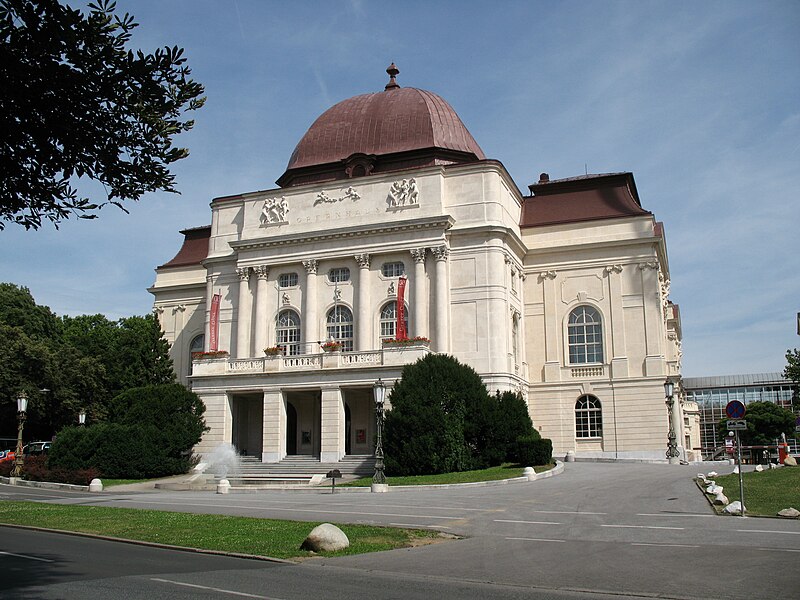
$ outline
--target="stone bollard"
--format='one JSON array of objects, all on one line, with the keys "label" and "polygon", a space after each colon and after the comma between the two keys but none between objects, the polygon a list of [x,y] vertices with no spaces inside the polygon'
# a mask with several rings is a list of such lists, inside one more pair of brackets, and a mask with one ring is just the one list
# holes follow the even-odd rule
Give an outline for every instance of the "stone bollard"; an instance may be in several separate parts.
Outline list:
[{"label": "stone bollard", "polygon": [[103,485],[101,480],[97,478],[92,479],[89,485],[89,492],[103,492]]},{"label": "stone bollard", "polygon": [[574,462],[575,460],[575,455],[574,451],[571,450],[566,453],[565,460],[565,462]]},{"label": "stone bollard", "polygon": [[217,494],[229,494],[231,486],[227,479],[221,479],[218,483],[216,491]]},{"label": "stone bollard", "polygon": [[523,471],[523,476],[528,477],[526,478],[530,481],[534,481],[536,479],[536,475],[535,470],[531,467],[525,467]]},{"label": "stone bollard", "polygon": [[371,486],[371,492],[374,493],[386,493],[390,490],[388,484],[384,484],[372,483]]}]

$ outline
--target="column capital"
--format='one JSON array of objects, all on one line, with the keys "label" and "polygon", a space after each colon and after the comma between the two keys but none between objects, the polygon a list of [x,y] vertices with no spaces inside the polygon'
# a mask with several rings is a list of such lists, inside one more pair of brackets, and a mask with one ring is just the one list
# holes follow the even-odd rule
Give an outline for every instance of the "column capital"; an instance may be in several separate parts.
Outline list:
[{"label": "column capital", "polygon": [[410,250],[412,256],[415,263],[424,263],[426,255],[427,248],[424,247],[420,248],[414,248]]},{"label": "column capital", "polygon": [[644,262],[638,264],[639,270],[647,270],[645,269],[653,270],[657,270],[659,267],[659,263],[656,259]]},{"label": "column capital", "polygon": [[305,269],[308,274],[317,274],[318,260],[316,259],[309,259],[307,260],[303,260],[302,263]]},{"label": "column capital", "polygon": [[241,282],[242,281],[246,281],[249,279],[250,273],[250,267],[242,267],[240,268],[236,268],[236,272]]},{"label": "column capital", "polygon": [[616,273],[618,274],[622,272],[623,268],[621,264],[611,264],[613,265],[608,265],[604,267],[604,272],[605,274]]},{"label": "column capital", "polygon": [[539,279],[543,281],[546,280],[553,280],[557,277],[557,272],[554,270],[550,270],[542,272],[539,275]]},{"label": "column capital", "polygon": [[360,269],[368,269],[370,266],[370,262],[371,256],[367,252],[362,254],[358,254],[354,256],[354,257],[358,264]]},{"label": "column capital", "polygon": [[442,262],[447,261],[450,251],[450,249],[445,245],[435,247],[431,248],[431,251],[435,257],[436,260]]},{"label": "column capital", "polygon": [[265,280],[268,278],[270,269],[267,265],[258,265],[252,268],[259,280]]}]

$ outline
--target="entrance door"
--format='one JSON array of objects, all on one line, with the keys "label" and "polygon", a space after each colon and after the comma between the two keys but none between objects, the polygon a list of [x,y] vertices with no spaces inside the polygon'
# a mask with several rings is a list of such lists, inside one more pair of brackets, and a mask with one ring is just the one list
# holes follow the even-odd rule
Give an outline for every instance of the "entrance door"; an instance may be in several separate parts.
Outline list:
[{"label": "entrance door", "polygon": [[345,412],[345,454],[350,455],[352,446],[351,441],[351,427],[352,423],[351,412],[349,406],[347,402],[345,402],[344,410]]},{"label": "entrance door", "polygon": [[252,394],[235,395],[232,400],[232,442],[238,453],[243,455],[256,456],[260,458],[263,450],[263,396]]},{"label": "entrance door", "polygon": [[297,412],[293,404],[287,401],[286,404],[287,422],[286,441],[286,451],[287,455],[297,455]]}]

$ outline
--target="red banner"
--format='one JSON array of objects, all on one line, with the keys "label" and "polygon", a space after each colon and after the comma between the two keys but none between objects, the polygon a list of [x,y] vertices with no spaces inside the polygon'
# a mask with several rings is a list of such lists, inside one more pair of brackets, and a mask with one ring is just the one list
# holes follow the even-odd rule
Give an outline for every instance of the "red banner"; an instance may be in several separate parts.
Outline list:
[{"label": "red banner", "polygon": [[209,351],[218,351],[219,320],[219,316],[221,296],[220,294],[213,294],[212,299],[210,317],[210,330]]},{"label": "red banner", "polygon": [[396,312],[397,316],[396,339],[401,340],[407,339],[407,334],[405,322],[405,314],[404,297],[407,280],[407,276],[400,276],[398,283],[397,310]]}]

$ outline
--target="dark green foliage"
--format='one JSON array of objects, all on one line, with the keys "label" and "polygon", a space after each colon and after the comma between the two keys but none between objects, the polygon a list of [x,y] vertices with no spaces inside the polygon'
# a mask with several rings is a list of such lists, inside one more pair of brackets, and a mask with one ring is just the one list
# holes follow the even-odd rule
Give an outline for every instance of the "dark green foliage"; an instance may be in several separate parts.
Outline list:
[{"label": "dark green foliage", "polygon": [[0,322],[19,328],[29,337],[37,339],[55,339],[59,336],[61,323],[56,315],[46,306],[37,305],[28,288],[18,286],[12,283],[0,283]]},{"label": "dark green foliage", "polygon": [[525,403],[520,395],[509,392],[490,396],[477,373],[470,367],[462,364],[450,356],[431,354],[413,364],[405,367],[401,379],[393,390],[390,398],[392,409],[386,415],[384,448],[386,457],[387,473],[394,476],[431,474],[487,468],[511,460],[516,453],[516,440],[520,435],[535,435]]},{"label": "dark green foliage", "polygon": [[783,375],[786,379],[790,380],[793,384],[792,406],[795,411],[800,412],[800,351],[795,350],[787,350],[786,355],[787,364],[784,370]]},{"label": "dark green foliage", "polygon": [[199,441],[206,428],[202,416],[206,407],[196,395],[176,383],[131,389],[114,399],[109,416],[110,421],[88,427],[70,427],[59,432],[50,451],[49,466],[73,470],[94,467],[106,478],[148,478],[183,473],[189,470],[193,464],[191,450]]},{"label": "dark green foliage", "polygon": [[26,480],[33,481],[41,481],[72,484],[76,485],[88,486],[92,479],[99,477],[99,470],[92,468],[75,470],[60,468],[49,468],[46,456],[30,456],[25,459],[23,470],[23,476]]},{"label": "dark green foliage", "polygon": [[[766,401],[748,402],[745,418],[748,430],[740,431],[740,438],[742,445],[766,445],[775,444],[776,439],[780,438],[782,433],[790,435],[794,432],[795,424],[795,417],[792,411],[783,408],[772,402]],[[726,425],[727,419],[722,419],[718,426],[719,435],[724,438],[728,432]]]},{"label": "dark green foliage", "polygon": [[516,443],[516,462],[526,466],[545,465],[551,462],[552,456],[552,442],[550,439],[542,438],[538,434],[520,437]]},{"label": "dark green foliage", "polygon": [[[0,5],[0,129],[4,137],[0,149],[0,230],[5,220],[38,230],[46,219],[57,225],[71,216],[95,219],[97,210],[108,203],[121,207],[124,200],[138,200],[145,192],[160,191],[176,192],[169,164],[188,156],[187,149],[172,147],[173,137],[193,127],[193,121],[183,119],[184,113],[203,106],[203,87],[192,80],[181,48],[168,46],[149,53],[127,50],[133,28],[138,26],[131,15],[115,16],[115,2],[104,0],[89,5],[88,15],[52,0],[1,0]],[[86,195],[87,178],[101,183],[106,197],[93,202]]]}]

